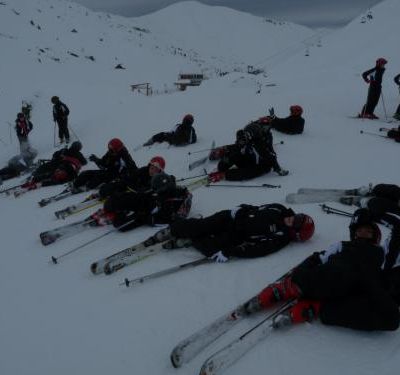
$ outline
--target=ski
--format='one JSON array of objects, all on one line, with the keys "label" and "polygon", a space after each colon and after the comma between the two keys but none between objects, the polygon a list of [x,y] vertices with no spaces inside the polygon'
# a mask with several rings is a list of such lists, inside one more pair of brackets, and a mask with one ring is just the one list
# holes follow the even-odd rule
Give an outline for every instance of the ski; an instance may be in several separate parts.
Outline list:
[{"label": "ski", "polygon": [[343,195],[342,195],[335,193],[329,193],[323,192],[325,193],[305,194],[291,193],[286,196],[285,200],[287,203],[296,204],[316,203],[331,202],[340,202]]},{"label": "ski", "polygon": [[66,188],[61,192],[53,196],[40,200],[38,203],[40,207],[43,207],[53,202],[55,202],[63,199],[75,194],[70,188]]},{"label": "ski", "polygon": [[290,300],[281,306],[262,320],[262,321],[226,346],[214,354],[205,361],[200,371],[200,375],[219,375],[236,362],[252,348],[261,341],[270,335],[274,329],[274,319],[280,315],[285,313],[288,309],[296,303],[296,300]]},{"label": "ski", "polygon": [[192,192],[198,188],[202,187],[203,186],[207,186],[209,182],[208,179],[208,175],[202,177],[184,185],[190,192]]},{"label": "ski", "polygon": [[[252,298],[244,303],[239,305],[235,308],[207,325],[180,342],[175,347],[171,353],[170,358],[172,365],[176,368],[181,367],[183,364],[188,362],[198,355],[200,352],[211,344],[237,324],[238,322],[252,314],[248,312],[246,306],[253,301],[256,296]],[[286,277],[291,271],[288,272],[275,281],[276,283]]]},{"label": "ski", "polygon": [[170,238],[165,238],[165,240],[161,241],[157,239],[157,234],[162,234],[165,229],[162,229],[151,236],[145,240],[129,247],[123,250],[117,252],[111,255],[101,259],[91,264],[90,268],[92,273],[96,275],[99,274],[104,273],[104,267],[109,263],[113,261],[118,261],[128,257],[137,253],[151,246],[169,239]]},{"label": "ski", "polygon": [[69,206],[61,210],[55,212],[55,216],[59,219],[64,219],[69,216],[80,212],[92,207],[94,207],[102,203],[103,201],[98,198],[98,194],[92,194],[82,202]]},{"label": "ski", "polygon": [[211,154],[214,149],[216,144],[213,140],[210,148],[210,152],[207,155],[207,156],[200,158],[190,163],[188,169],[189,167],[189,171],[191,171],[196,168],[204,164],[208,161]]},{"label": "ski", "polygon": [[368,120],[372,121],[388,123],[392,123],[395,121],[390,119],[373,118],[375,119],[369,118],[364,117],[364,118],[359,115],[354,115],[356,116],[346,116],[350,119]]},{"label": "ski", "polygon": [[331,194],[346,195],[350,195],[355,194],[356,189],[342,189],[322,188],[299,188],[297,192],[299,194],[307,194],[324,193]]},{"label": "ski", "polygon": [[118,271],[127,266],[131,265],[148,258],[149,257],[160,253],[167,250],[164,246],[164,242],[160,242],[143,248],[137,249],[132,253],[128,256],[125,256],[113,259],[105,263],[103,267],[103,271],[105,275],[110,275]]},{"label": "ski", "polygon": [[99,226],[94,218],[89,217],[83,220],[63,226],[47,231],[40,233],[40,239],[43,245],[46,246],[62,238],[70,237],[71,236],[82,232],[89,227]]}]

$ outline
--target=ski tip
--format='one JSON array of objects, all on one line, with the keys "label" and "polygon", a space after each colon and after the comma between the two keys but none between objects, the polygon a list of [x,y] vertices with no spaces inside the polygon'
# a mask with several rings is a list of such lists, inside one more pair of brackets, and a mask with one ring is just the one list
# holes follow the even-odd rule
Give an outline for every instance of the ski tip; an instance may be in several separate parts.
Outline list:
[{"label": "ski tip", "polygon": [[181,358],[179,354],[177,353],[175,349],[174,349],[171,354],[170,356],[170,360],[173,367],[176,368],[180,368],[182,365]]},{"label": "ski tip", "polygon": [[58,261],[56,257],[52,256],[51,259],[53,264],[58,264]]}]

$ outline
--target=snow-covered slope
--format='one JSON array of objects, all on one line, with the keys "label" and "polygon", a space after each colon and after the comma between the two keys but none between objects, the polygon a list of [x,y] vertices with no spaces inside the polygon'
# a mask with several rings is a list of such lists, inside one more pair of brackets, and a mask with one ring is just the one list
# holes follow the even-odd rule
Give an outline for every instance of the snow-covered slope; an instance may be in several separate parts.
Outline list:
[{"label": "snow-covered slope", "polygon": [[[276,147],[280,164],[291,173],[286,178],[272,174],[256,179],[255,183],[282,184],[282,189],[206,188],[195,191],[192,213],[204,215],[242,203],[284,202],[285,195],[304,186],[350,187],[379,182],[400,183],[397,171],[398,144],[382,138],[359,134],[360,129],[375,131],[385,123],[351,120],[346,117],[359,111],[365,99],[367,88],[360,77],[362,71],[373,66],[375,58],[383,56],[389,60],[383,86],[387,111],[390,116],[400,101],[391,78],[399,73],[400,59],[395,49],[400,5],[397,0],[387,0],[372,9],[373,19],[361,24],[360,17],[341,30],[321,39],[321,47],[311,46],[305,57],[303,40],[311,36],[311,31],[295,25],[272,25],[255,17],[222,8],[209,7],[196,3],[178,4],[152,15],[132,20],[91,12],[73,3],[53,0],[0,0],[0,48],[3,52],[0,67],[0,137],[9,144],[8,122],[13,122],[23,98],[34,103],[32,143],[44,158],[52,153],[53,127],[49,98],[56,93],[71,107],[71,126],[84,143],[84,154],[103,153],[109,138],[119,136],[131,150],[155,132],[171,128],[186,113],[193,113],[199,142],[184,149],[157,145],[132,154],[138,165],[144,165],[153,155],[162,154],[167,161],[167,170],[179,177],[187,176],[187,152],[208,147],[214,138],[218,144],[231,143],[236,130],[274,106],[278,115],[286,116],[290,104],[301,104],[305,110],[306,130],[302,136],[291,137],[275,133],[276,140],[284,140],[286,144]],[[178,372],[169,363],[169,353],[177,342],[236,304],[242,302],[311,253],[347,236],[348,219],[323,214],[317,205],[304,205],[293,208],[313,215],[317,226],[316,235],[309,243],[290,245],[279,253],[260,259],[233,261],[223,265],[211,264],[130,289],[117,285],[126,277],[134,277],[199,258],[194,249],[181,250],[149,259],[109,277],[90,275],[89,266],[92,261],[145,238],[154,232],[154,228],[142,228],[126,233],[114,233],[65,258],[56,266],[49,263],[50,255],[57,256],[105,232],[99,228],[47,247],[40,246],[38,232],[60,225],[52,213],[82,198],[75,196],[39,210],[37,200],[60,191],[60,186],[34,191],[18,199],[0,196],[2,211],[0,218],[1,247],[0,286],[2,301],[0,312],[0,374],[7,374],[170,374],[196,374],[206,357],[254,324],[254,320],[243,323]],[[400,362],[398,333],[361,333],[314,323],[271,335],[229,370],[230,374],[290,373],[375,375],[395,373]],[[129,84],[150,81],[156,88],[172,84],[178,72],[187,70],[228,71],[257,62],[266,69],[267,77],[248,75],[239,71],[206,81],[199,87],[175,94],[146,97],[129,92]],[[0,146],[1,167],[17,150],[15,136],[12,144]],[[66,220],[70,222],[83,218],[86,212]],[[381,102],[375,113],[384,118]],[[117,63],[123,64],[127,70],[114,70]],[[264,86],[272,81],[276,87]],[[84,56],[94,56],[94,62]]]}]

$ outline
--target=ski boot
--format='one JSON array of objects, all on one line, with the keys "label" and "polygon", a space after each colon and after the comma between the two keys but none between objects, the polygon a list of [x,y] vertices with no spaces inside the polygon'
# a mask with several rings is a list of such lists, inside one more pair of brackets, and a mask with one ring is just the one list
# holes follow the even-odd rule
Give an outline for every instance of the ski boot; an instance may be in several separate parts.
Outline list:
[{"label": "ski boot", "polygon": [[320,309],[320,301],[304,300],[300,300],[296,304],[274,318],[272,324],[273,328],[282,328],[294,324],[307,322],[311,322],[318,318]]},{"label": "ski boot", "polygon": [[162,247],[165,249],[170,250],[183,248],[188,247],[192,245],[192,240],[187,238],[171,238],[164,243]]}]

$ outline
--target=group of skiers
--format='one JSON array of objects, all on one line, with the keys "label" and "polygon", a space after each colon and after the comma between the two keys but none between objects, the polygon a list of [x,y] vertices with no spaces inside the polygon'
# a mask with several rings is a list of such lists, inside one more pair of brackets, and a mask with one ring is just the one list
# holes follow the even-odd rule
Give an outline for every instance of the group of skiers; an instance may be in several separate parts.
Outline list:
[{"label": "group of skiers", "polygon": [[[220,211],[204,218],[188,218],[193,196],[187,187],[177,185],[175,177],[165,172],[166,162],[161,156],[152,157],[147,165],[139,168],[122,141],[116,137],[108,142],[106,153],[100,158],[93,154],[88,157],[98,168],[79,172],[87,162],[81,151],[83,145],[77,141],[53,154],[52,159],[41,163],[23,187],[29,190],[44,186],[70,182],[70,190],[77,193],[91,189],[99,189],[98,197],[105,202],[103,208],[92,215],[98,224],[112,223],[123,232],[143,225],[170,224],[167,228],[154,234],[158,241],[168,241],[170,249],[192,246],[206,256],[218,262],[227,262],[231,257],[248,258],[264,256],[277,252],[291,243],[308,241],[313,235],[315,228],[314,220],[307,214],[298,213],[278,203],[263,204],[259,206],[243,204],[235,208]],[[350,225],[350,240],[337,243],[318,253],[313,254],[278,281],[268,286],[255,297],[246,303],[246,313],[250,314],[290,299],[296,300],[293,306],[274,320],[275,327],[319,319],[322,323],[364,330],[396,330],[399,325],[400,281],[400,187],[380,184],[364,196],[353,199],[349,204],[358,204],[361,208],[356,211]],[[251,122],[237,131],[235,143],[213,149],[208,158],[219,161],[216,170],[208,174],[206,181],[211,184],[223,180],[238,181],[250,179],[274,171],[282,177],[290,173],[280,167],[273,145],[272,129],[288,134],[301,134],[304,129],[303,108],[292,104],[288,118],[277,118],[272,107],[267,116]],[[167,142],[175,147],[196,143],[193,115],[187,113],[173,131],[157,133],[142,145],[149,146],[157,142]],[[380,95],[382,77],[386,60],[378,58],[376,67],[364,73],[363,78],[370,83],[368,100],[362,111],[362,117],[374,118],[373,112]],[[56,97],[52,97],[54,120],[58,122],[60,141],[69,142],[68,117],[69,109]],[[0,171],[0,175],[10,179],[25,170],[17,165],[31,166],[36,155],[28,146],[20,159]],[[33,127],[29,120],[19,114],[17,120],[21,143]],[[381,233],[376,223],[390,224],[391,236],[380,246]]]},{"label": "group of skiers", "polygon": [[[373,113],[382,95],[382,84],[383,76],[385,71],[385,67],[388,62],[385,58],[378,58],[376,62],[374,67],[362,73],[362,78],[369,86],[366,104],[363,107],[359,115],[360,118],[377,119],[379,118]],[[394,77],[394,81],[398,87],[400,93],[400,73]],[[395,119],[400,120],[400,103],[396,111],[393,116]],[[386,108],[384,108],[384,109],[386,113]]]}]

